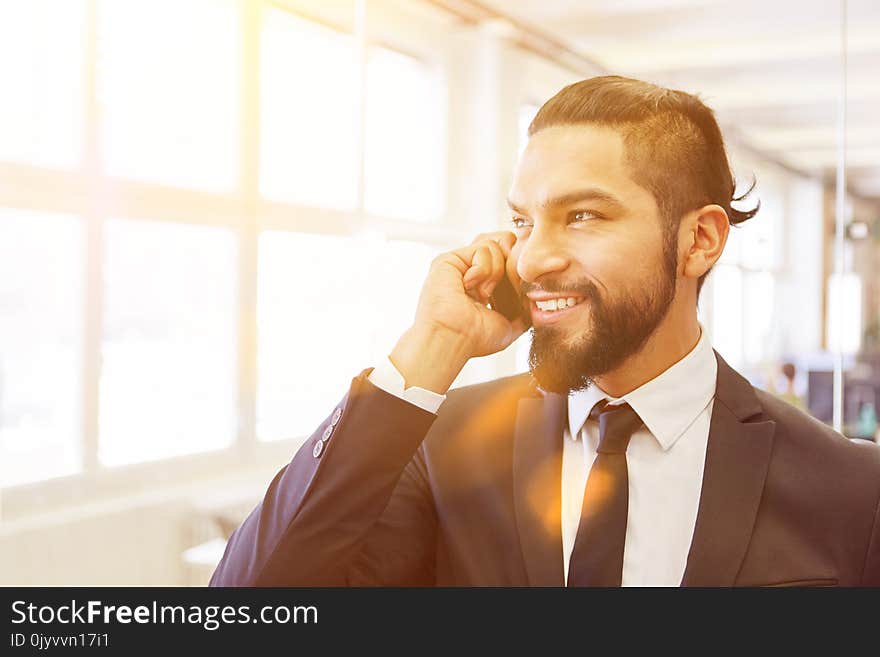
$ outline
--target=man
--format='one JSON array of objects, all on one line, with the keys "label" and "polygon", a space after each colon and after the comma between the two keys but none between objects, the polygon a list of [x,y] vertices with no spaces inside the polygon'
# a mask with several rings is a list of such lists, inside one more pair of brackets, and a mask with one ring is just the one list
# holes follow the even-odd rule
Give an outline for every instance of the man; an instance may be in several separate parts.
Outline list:
[{"label": "man", "polygon": [[[403,335],[386,362],[355,377],[347,395],[270,485],[264,499],[232,536],[211,585],[697,585],[880,585],[880,449],[851,442],[795,409],[752,387],[712,350],[695,314],[700,285],[723,250],[730,226],[754,215],[733,208],[734,186],[719,128],[711,111],[694,96],[621,77],[599,77],[563,88],[536,116],[511,189],[512,231],[480,236],[470,245],[435,258],[425,281],[412,327]],[[533,325],[529,373],[446,392],[468,359],[500,351],[526,330]],[[507,316],[489,307],[506,275],[528,313]]]}]

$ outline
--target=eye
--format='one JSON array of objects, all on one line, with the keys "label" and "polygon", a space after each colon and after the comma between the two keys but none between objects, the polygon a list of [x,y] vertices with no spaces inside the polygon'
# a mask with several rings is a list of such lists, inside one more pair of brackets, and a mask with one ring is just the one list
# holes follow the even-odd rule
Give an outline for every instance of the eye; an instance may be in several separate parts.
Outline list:
[{"label": "eye", "polygon": [[523,229],[528,228],[532,225],[530,220],[520,216],[515,216],[511,218],[511,223],[514,229]]},{"label": "eye", "polygon": [[601,216],[595,212],[588,210],[581,210],[572,212],[569,216],[569,223],[582,222],[589,221],[590,219],[601,218]]}]

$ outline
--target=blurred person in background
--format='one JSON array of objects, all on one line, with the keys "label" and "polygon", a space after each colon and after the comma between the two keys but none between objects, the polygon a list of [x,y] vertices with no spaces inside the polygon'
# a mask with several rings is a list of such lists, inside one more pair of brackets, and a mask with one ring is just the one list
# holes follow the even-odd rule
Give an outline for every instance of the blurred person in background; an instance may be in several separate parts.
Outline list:
[{"label": "blurred person in background", "polygon": [[[748,220],[758,209],[740,210],[722,136],[712,111],[695,96],[632,79],[606,75],[569,85],[543,105],[534,120],[510,190],[511,230],[479,236],[471,244],[436,257],[427,275],[412,325],[386,360],[356,375],[347,394],[269,486],[264,498],[232,536],[210,583],[215,586],[347,585],[586,586],[880,585],[880,448],[852,443],[776,397],[754,388],[713,350],[696,314],[699,289],[724,249],[730,225]],[[529,373],[448,391],[468,359],[501,351],[532,325]],[[501,294],[512,290],[513,305],[505,306]]]},{"label": "blurred person in background", "polygon": [[802,395],[797,393],[795,387],[795,380],[797,372],[795,364],[790,362],[784,362],[780,369],[781,373],[784,378],[784,388],[776,393],[779,398],[792,405],[802,410],[806,411],[807,409],[805,400]]}]

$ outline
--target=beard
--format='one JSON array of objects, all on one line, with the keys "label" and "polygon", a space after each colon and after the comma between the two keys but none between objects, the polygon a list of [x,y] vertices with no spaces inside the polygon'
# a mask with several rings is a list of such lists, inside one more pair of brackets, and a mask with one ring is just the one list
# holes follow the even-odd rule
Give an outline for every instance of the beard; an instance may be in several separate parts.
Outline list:
[{"label": "beard", "polygon": [[667,314],[675,293],[677,262],[677,254],[666,247],[663,256],[663,270],[654,285],[645,287],[643,293],[623,293],[615,298],[603,298],[598,287],[590,280],[563,286],[541,286],[542,290],[583,297],[582,304],[589,304],[591,326],[571,344],[566,340],[567,330],[556,327],[533,327],[531,331],[532,340],[529,355],[529,370],[543,391],[565,394],[588,388],[595,378],[617,368],[629,358],[639,352]]}]

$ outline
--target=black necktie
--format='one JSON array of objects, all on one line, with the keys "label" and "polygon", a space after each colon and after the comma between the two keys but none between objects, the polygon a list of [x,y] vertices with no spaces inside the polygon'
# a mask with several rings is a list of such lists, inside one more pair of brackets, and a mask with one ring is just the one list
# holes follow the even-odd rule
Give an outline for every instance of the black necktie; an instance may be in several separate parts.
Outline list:
[{"label": "black necktie", "polygon": [[627,404],[608,406],[604,400],[591,411],[590,418],[598,418],[600,438],[596,456],[586,484],[580,521],[569,565],[568,586],[621,586],[628,505],[628,477],[626,450],[633,432],[643,423],[636,412]]}]

